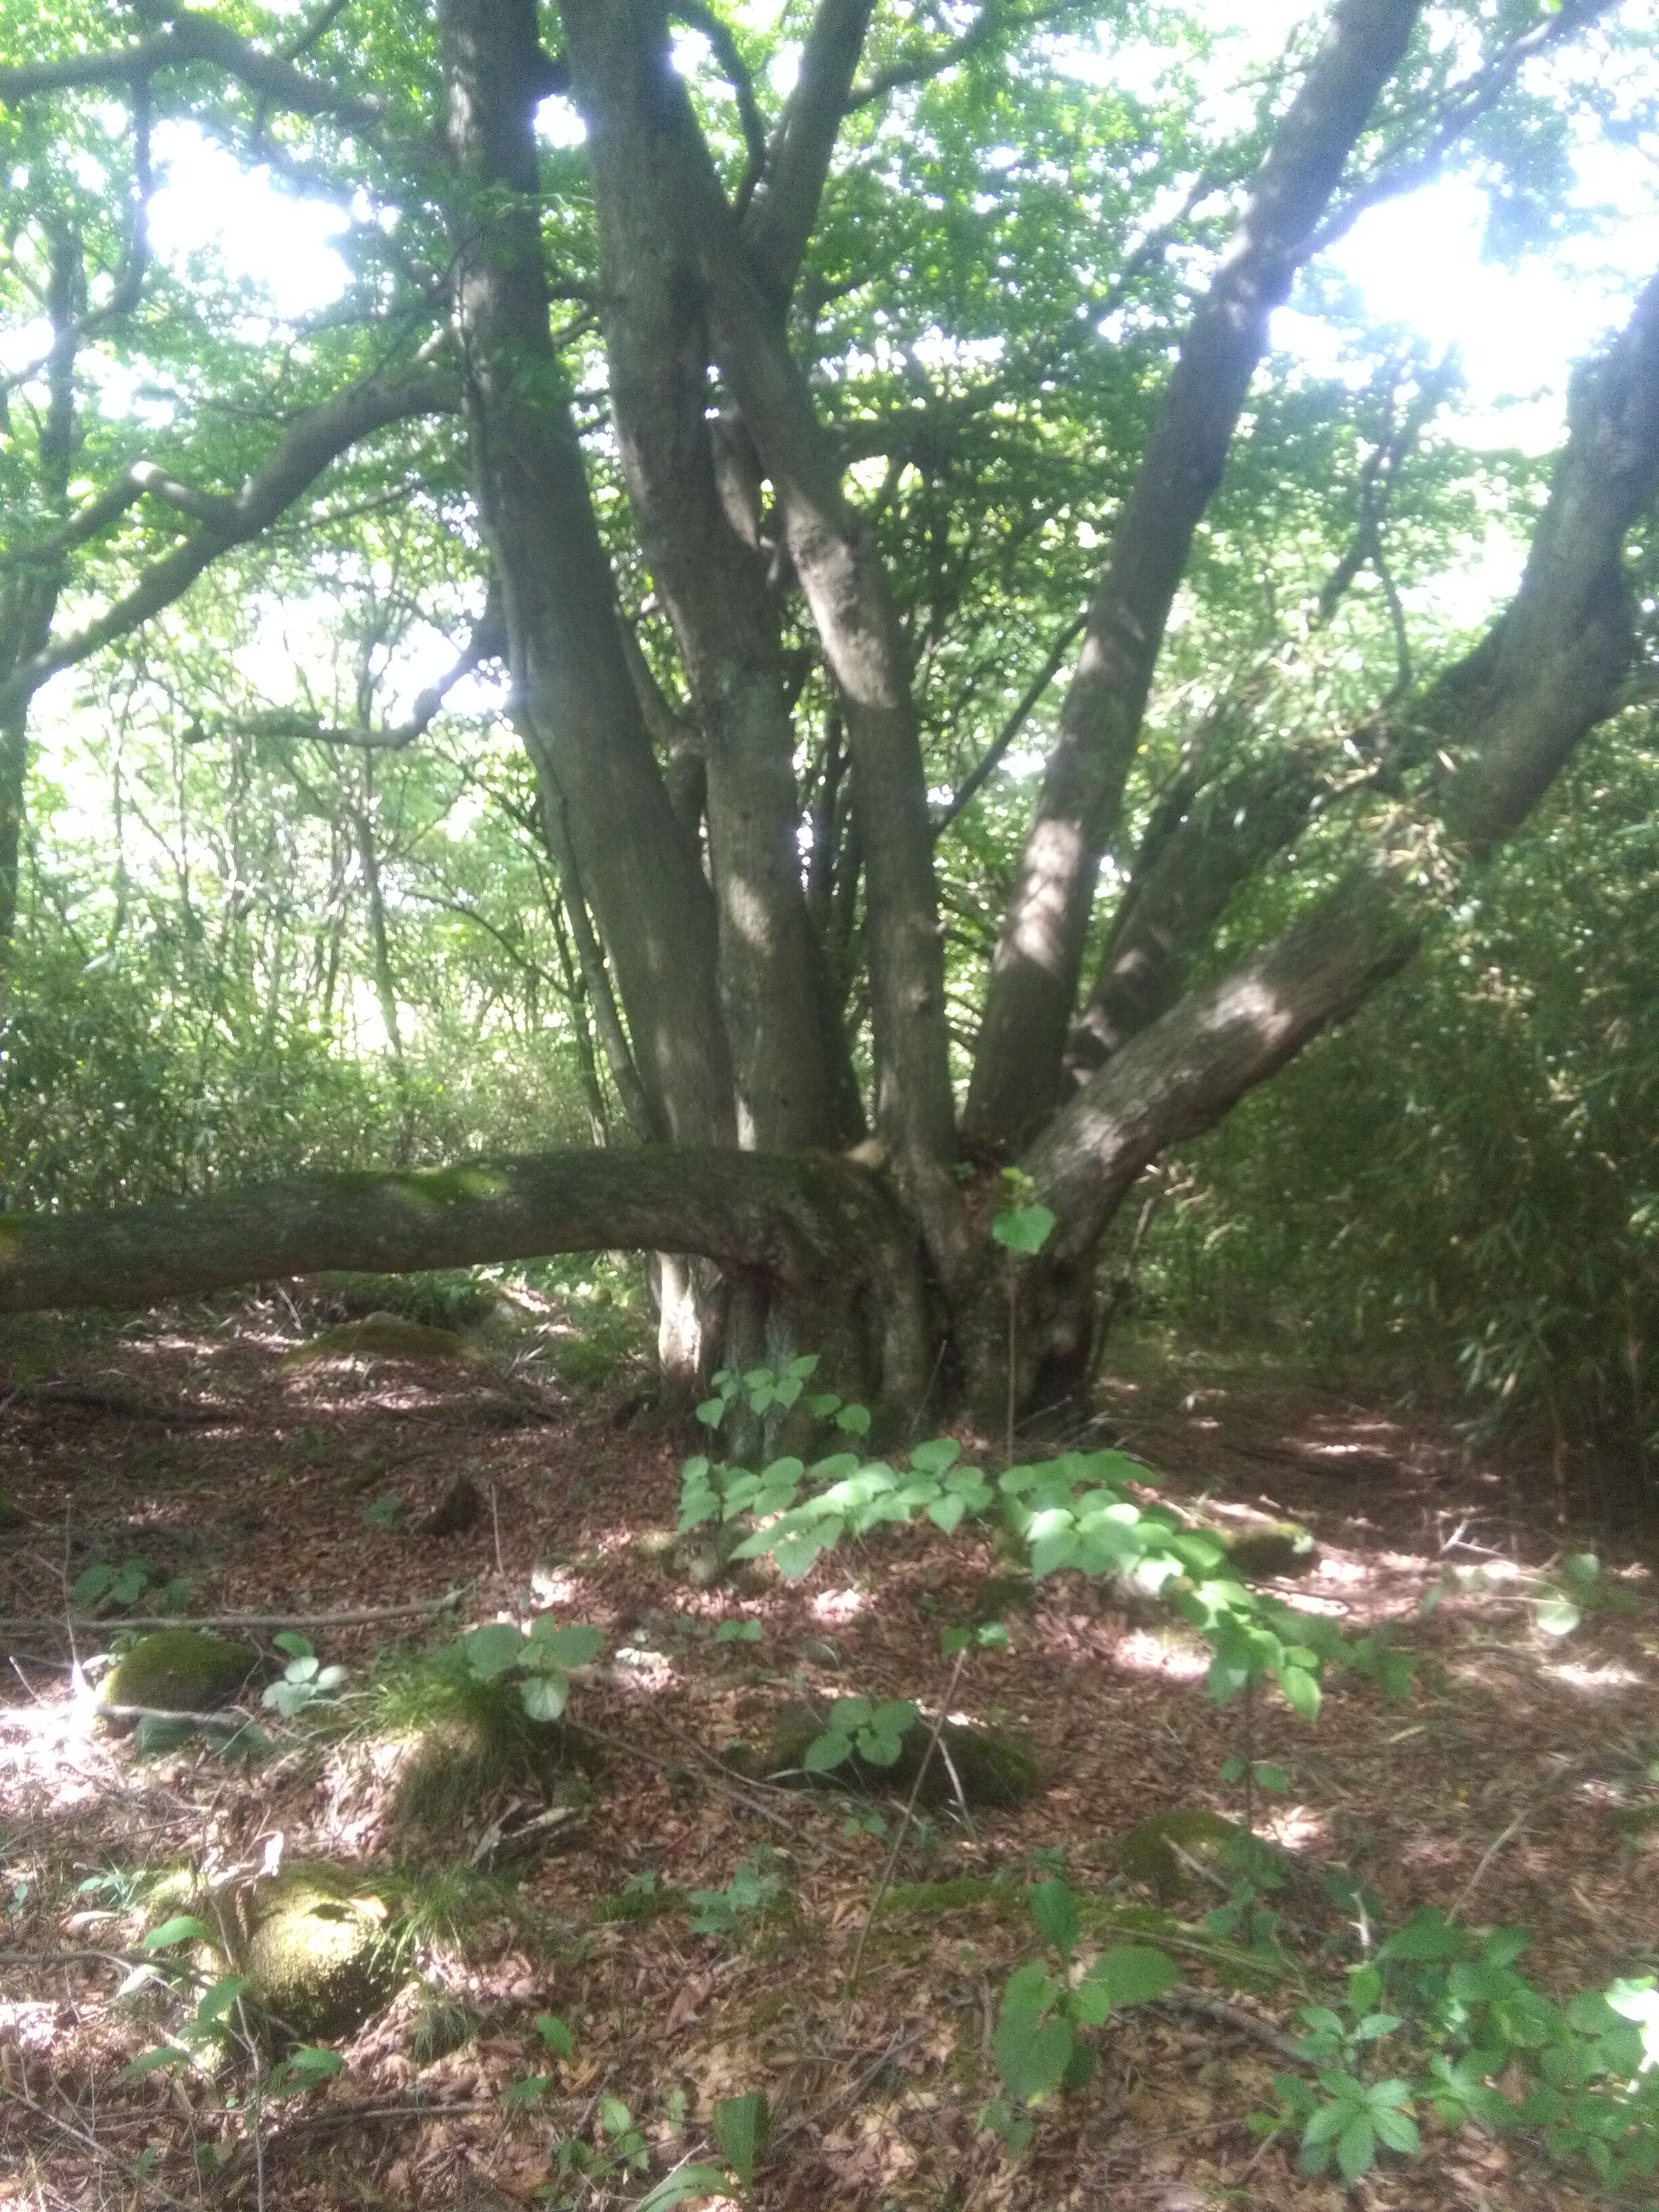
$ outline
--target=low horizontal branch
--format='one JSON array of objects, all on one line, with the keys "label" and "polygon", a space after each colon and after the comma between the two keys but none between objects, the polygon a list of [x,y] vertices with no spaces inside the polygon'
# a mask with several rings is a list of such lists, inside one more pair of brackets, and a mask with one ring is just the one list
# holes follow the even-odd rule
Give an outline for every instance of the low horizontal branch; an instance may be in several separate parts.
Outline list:
[{"label": "low horizontal branch", "polygon": [[783,1155],[660,1146],[630,1151],[592,1150],[470,1163],[445,1170],[300,1176],[177,1200],[159,1200],[80,1214],[0,1214],[0,1311],[147,1305],[166,1298],[331,1270],[396,1273],[534,1258],[561,1252],[616,1249],[673,1251],[707,1257],[729,1270],[799,1285],[823,1279],[853,1252],[895,1254],[906,1234],[876,1177],[832,1154]]}]

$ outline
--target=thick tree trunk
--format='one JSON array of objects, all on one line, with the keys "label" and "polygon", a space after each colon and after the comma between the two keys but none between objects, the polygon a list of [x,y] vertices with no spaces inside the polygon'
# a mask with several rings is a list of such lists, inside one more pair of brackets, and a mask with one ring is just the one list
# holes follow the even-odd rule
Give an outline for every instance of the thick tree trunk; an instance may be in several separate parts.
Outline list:
[{"label": "thick tree trunk", "polygon": [[862,1108],[802,889],[793,724],[785,693],[777,608],[760,532],[759,490],[720,477],[711,417],[706,322],[696,305],[697,271],[678,234],[670,136],[682,116],[661,9],[653,4],[597,7],[568,0],[563,9],[578,100],[587,120],[599,218],[611,393],[620,447],[645,550],[674,624],[702,737],[710,868],[718,913],[720,996],[736,1068],[740,1138],[761,1148],[852,1145],[864,1133]]},{"label": "thick tree trunk", "polygon": [[656,1130],[680,1139],[715,1143],[735,1133],[732,1072],[716,994],[714,914],[695,848],[674,813],[654,757],[620,637],[611,573],[592,515],[583,461],[551,337],[538,210],[533,104],[548,68],[537,41],[534,0],[442,0],[441,24],[449,96],[448,141],[459,178],[453,225],[457,317],[466,362],[466,401],[474,443],[476,491],[502,589],[518,714],[550,810],[564,805],[579,870],[617,975]]}]

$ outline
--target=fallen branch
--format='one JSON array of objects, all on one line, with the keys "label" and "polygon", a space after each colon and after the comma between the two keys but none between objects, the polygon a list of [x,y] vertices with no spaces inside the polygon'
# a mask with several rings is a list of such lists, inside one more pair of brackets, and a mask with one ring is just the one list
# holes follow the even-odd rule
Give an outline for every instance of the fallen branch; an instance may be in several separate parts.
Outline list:
[{"label": "fallen branch", "polygon": [[340,1610],[321,1613],[228,1613],[212,1616],[191,1615],[84,1617],[63,1615],[24,1617],[0,1622],[0,1633],[58,1629],[93,1631],[138,1628],[267,1629],[359,1626],[392,1620],[434,1614],[459,1603],[468,1592],[463,1585],[435,1599],[392,1607]]},{"label": "fallen branch", "polygon": [[1183,1988],[1173,1990],[1155,2001],[1160,2007],[1207,2017],[1254,2039],[1288,2062],[1305,2068],[1310,2062],[1299,2044],[1255,2014],[1229,2001],[1200,1991]]}]

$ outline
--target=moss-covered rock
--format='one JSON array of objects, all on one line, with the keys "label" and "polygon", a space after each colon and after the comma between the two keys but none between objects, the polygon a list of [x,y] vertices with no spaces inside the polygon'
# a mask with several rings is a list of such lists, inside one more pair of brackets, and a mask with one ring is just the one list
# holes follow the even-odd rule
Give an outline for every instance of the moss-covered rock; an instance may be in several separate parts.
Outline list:
[{"label": "moss-covered rock", "polygon": [[331,2039],[349,2033],[384,2002],[397,1981],[396,1957],[387,1937],[386,1905],[340,1871],[324,1865],[301,1863],[252,1892],[248,1907],[252,1927],[242,1963],[252,1998],[277,2027],[303,2039]]},{"label": "moss-covered rock", "polygon": [[1316,1571],[1322,1558],[1313,1533],[1297,1522],[1285,1521],[1254,1526],[1222,1537],[1231,1567],[1245,1582],[1300,1577]]},{"label": "moss-covered rock", "polygon": [[209,1712],[234,1700],[262,1665],[260,1653],[252,1647],[206,1631],[182,1628],[160,1631],[143,1636],[112,1666],[101,1687],[100,1704],[108,1708],[139,1706],[171,1712]]},{"label": "moss-covered rock", "polygon": [[1203,1884],[1206,1869],[1224,1882],[1244,1876],[1273,1877],[1282,1865],[1283,1856],[1269,1843],[1206,1808],[1176,1808],[1155,1814],[1130,1831],[1118,1842],[1117,1856],[1123,1874],[1151,1888],[1166,1903],[1187,1887]]},{"label": "moss-covered rock", "polygon": [[480,1682],[445,1668],[404,1686],[388,1734],[402,1747],[389,1809],[392,1826],[409,1849],[421,1855],[453,1853],[464,1835],[485,1825],[492,1802],[508,1790],[555,1802],[561,1781],[583,1760],[566,1729],[530,1719],[513,1684]]},{"label": "moss-covered rock", "polygon": [[865,1795],[907,1795],[922,1772],[917,1802],[931,1808],[956,1802],[958,1787],[969,1804],[1008,1806],[1021,1804],[1037,1792],[1042,1784],[1041,1765],[1029,1741],[1010,1730],[974,1724],[948,1723],[941,1732],[939,1747],[928,1757],[934,1723],[921,1717],[903,1733],[897,1762],[885,1767],[864,1760],[855,1753],[824,1773],[805,1772],[802,1765],[808,1745],[824,1732],[823,1720],[804,1708],[792,1708],[781,1717],[766,1747],[744,1751],[732,1762],[757,1776],[799,1787],[822,1786]]},{"label": "moss-covered rock", "polygon": [[326,1329],[284,1357],[282,1365],[289,1370],[347,1358],[393,1359],[422,1364],[478,1361],[482,1356],[476,1346],[452,1330],[435,1328],[389,1313],[379,1313]]}]

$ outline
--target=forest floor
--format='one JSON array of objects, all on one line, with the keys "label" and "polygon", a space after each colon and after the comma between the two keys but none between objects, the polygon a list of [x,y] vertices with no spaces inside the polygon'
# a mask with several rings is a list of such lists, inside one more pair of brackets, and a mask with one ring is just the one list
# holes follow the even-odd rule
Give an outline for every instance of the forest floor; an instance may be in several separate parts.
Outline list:
[{"label": "forest floor", "polygon": [[[1151,1905],[1119,1867],[1116,1841],[1151,1814],[1182,1806],[1242,1813],[1219,1769],[1241,1747],[1242,1711],[1208,1702],[1195,1638],[1064,1572],[1006,1611],[1008,1647],[942,1659],[941,1626],[981,1619],[1008,1571],[969,1531],[905,1530],[824,1556],[805,1580],[707,1583],[672,1547],[681,1448],[614,1425],[626,1372],[593,1389],[560,1382],[613,1317],[531,1300],[476,1363],[293,1362],[320,1310],[276,1293],[100,1325],[14,1322],[0,1339],[0,1489],[21,1516],[0,1537],[0,2205],[244,2204],[309,2212],[398,2207],[635,2206],[683,2160],[710,2160],[713,2101],[764,2091],[771,2130],[748,2203],[772,2212],[1251,2208],[1573,2208],[1606,2201],[1530,2132],[1425,2127],[1422,2158],[1384,2156],[1353,2191],[1297,2174],[1294,2140],[1252,2135],[1309,1990],[1230,1981],[1201,1940],[1216,1893],[1182,1894],[1182,1989],[1111,2017],[1090,2086],[1042,2107],[1019,2160],[980,2120],[1000,2091],[992,2051],[1001,1984],[1040,1948],[1026,1891],[1059,1871],[1085,1903]],[[1285,1595],[1358,1626],[1386,1626],[1421,1659],[1403,1704],[1340,1674],[1311,1727],[1274,1697],[1257,1702],[1250,1752],[1289,1778],[1254,1814],[1302,1866],[1341,1865],[1370,1887],[1384,1927],[1428,1905],[1534,1932],[1526,1971],[1558,1998],[1654,1967],[1659,1844],[1659,1609],[1648,1566],[1609,1555],[1597,1602],[1571,1635],[1545,1633],[1538,1577],[1570,1544],[1522,1515],[1515,1468],[1462,1437],[1446,1406],[1407,1406],[1249,1359],[1141,1351],[1103,1401],[1124,1443],[1214,1516],[1296,1516],[1316,1534],[1322,1564]],[[249,2100],[252,2058],[131,2076],[123,2069],[177,2030],[164,1987],[119,1994],[146,1929],[277,1853],[348,1862],[361,1889],[418,1899],[400,1992],[343,2046],[344,2070],[301,2096]],[[386,1774],[362,1745],[374,1680],[465,1625],[546,1611],[605,1630],[605,1656],[578,1680],[570,1711],[596,1754],[568,1818],[504,1873],[437,1872],[387,1829]],[[109,1648],[118,1615],[67,1638],[66,1592],[91,1564],[185,1579],[191,1617],[366,1612],[465,1592],[455,1613],[315,1627],[319,1656],[348,1669],[342,1701],[286,1723],[264,1711],[270,1753],[240,1764],[192,1741],[149,1758],[97,1723],[73,1662]],[[934,1713],[953,1679],[952,1716],[1018,1726],[1039,1752],[1045,1786],[1022,1807],[961,1816],[742,1782],[722,1759],[792,1700],[908,1697]],[[1274,1899],[1333,1984],[1357,1938],[1310,1878]],[[472,1527],[428,1535],[417,1524],[463,1472],[484,1503]],[[446,2002],[466,2039],[435,2057],[416,2024]],[[693,1892],[724,1892],[723,1932],[693,1932]],[[1426,1613],[1423,1598],[1450,1567],[1486,1569]],[[537,2033],[546,2014],[568,2026],[568,2056]],[[480,1804],[470,1842],[508,1808]]]}]

